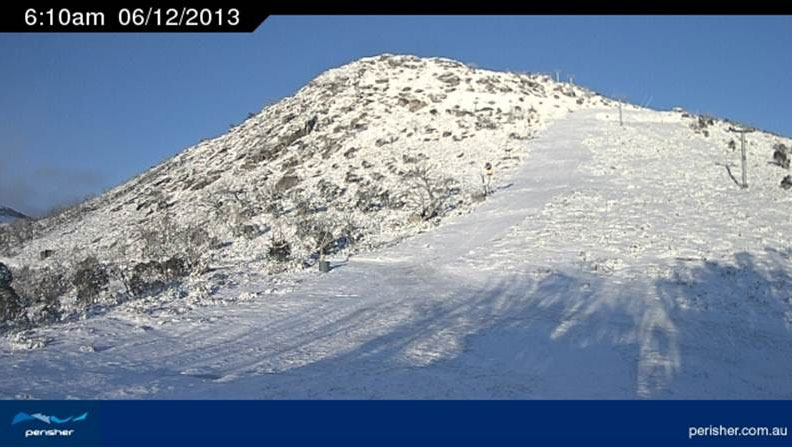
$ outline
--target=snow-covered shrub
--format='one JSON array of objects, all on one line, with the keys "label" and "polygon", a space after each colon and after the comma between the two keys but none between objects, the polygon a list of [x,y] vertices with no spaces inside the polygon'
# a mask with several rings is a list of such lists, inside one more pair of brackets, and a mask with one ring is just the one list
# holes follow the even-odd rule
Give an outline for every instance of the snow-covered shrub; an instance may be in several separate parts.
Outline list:
[{"label": "snow-covered shrub", "polygon": [[408,206],[415,210],[415,220],[426,221],[442,215],[448,209],[448,198],[459,191],[455,186],[456,182],[453,178],[439,176],[427,164],[419,167],[414,167],[405,174],[404,178],[410,186],[404,198]]},{"label": "snow-covered shrub", "polygon": [[343,188],[326,179],[320,179],[316,186],[320,194],[323,198],[326,203],[330,203],[334,201],[340,197],[347,191]]},{"label": "snow-covered shrub", "polygon": [[243,237],[250,240],[254,239],[262,235],[267,233],[269,231],[269,227],[265,225],[263,226],[255,224],[241,224],[232,228],[232,233],[234,237]]},{"label": "snow-covered shrub", "polygon": [[780,184],[781,189],[789,190],[792,186],[792,176],[790,175],[786,175],[782,180]]},{"label": "snow-covered shrub", "polygon": [[161,292],[165,287],[165,283],[162,278],[164,276],[161,265],[158,261],[148,261],[150,262],[139,263],[134,266],[129,281],[129,288],[131,293],[135,296],[141,296]]},{"label": "snow-covered shrub", "polygon": [[306,246],[311,255],[316,254],[320,260],[327,254],[327,249],[331,243],[335,240],[334,229],[334,222],[331,222],[327,213],[317,213],[302,220],[297,226],[297,236]]},{"label": "snow-covered shrub", "polygon": [[0,225],[0,255],[6,255],[11,256],[25,243],[37,237],[41,234],[41,225],[37,221],[30,219],[18,219],[5,224]]},{"label": "snow-covered shrub", "polygon": [[351,243],[354,229],[345,213],[337,211],[316,211],[302,216],[296,226],[296,237],[304,243],[310,258],[316,258],[320,261],[324,259],[324,255],[331,254],[344,249]]},{"label": "snow-covered shrub", "polygon": [[19,296],[11,285],[13,281],[13,275],[8,267],[0,262],[0,333],[4,330],[28,326],[28,322],[26,317],[24,300]]},{"label": "snow-covered shrub", "polygon": [[[249,185],[246,189],[223,190],[218,193],[204,199],[200,205],[208,208],[213,218],[226,224],[225,227],[235,239],[241,237],[251,240],[267,233],[270,229],[269,225],[261,223],[256,218],[265,214],[269,214],[276,218],[283,212],[281,201],[285,195],[275,190],[274,183],[270,182],[262,185]],[[205,235],[211,239],[215,239],[214,236]]]},{"label": "snow-covered shrub", "polygon": [[55,339],[46,335],[38,334],[34,331],[28,330],[17,332],[9,337],[9,345],[13,351],[30,351],[43,348],[51,343]]},{"label": "snow-covered shrub", "polygon": [[176,257],[172,257],[162,263],[161,264],[161,269],[167,281],[172,281],[188,276],[191,272],[190,266],[184,259]]},{"label": "snow-covered shrub", "polygon": [[471,201],[474,203],[478,203],[482,202],[486,200],[486,194],[482,191],[475,191],[470,194]]},{"label": "snow-covered shrub", "polygon": [[184,263],[188,273],[200,273],[206,270],[206,264],[207,260],[203,255],[208,251],[209,247],[216,245],[216,240],[204,229],[199,227],[189,226],[181,229],[177,234],[177,243],[180,244],[180,250],[176,250],[176,254],[169,257],[169,261],[173,259],[181,259]]},{"label": "snow-covered shrub", "polygon": [[10,285],[13,280],[13,275],[10,269],[4,264],[0,262],[0,286]]},{"label": "snow-covered shrub", "polygon": [[709,131],[705,129],[709,126],[714,125],[715,119],[711,117],[704,115],[700,115],[690,124],[690,128],[696,133],[700,133],[706,137],[710,136],[709,135]]},{"label": "snow-covered shrub", "polygon": [[144,259],[155,261],[162,263],[175,258],[183,262],[190,272],[199,272],[204,270],[206,260],[203,255],[209,251],[209,247],[214,246],[216,241],[205,229],[194,226],[181,226],[168,214],[166,213],[138,230],[139,238],[142,243],[142,255]]},{"label": "snow-covered shrub", "polygon": [[291,257],[291,244],[287,241],[283,239],[276,238],[271,241],[270,246],[268,250],[268,255],[270,258],[279,262],[284,262],[288,261]]},{"label": "snow-covered shrub", "polygon": [[773,146],[773,162],[779,166],[785,169],[790,169],[790,150],[783,143],[778,143]]},{"label": "snow-covered shrub", "polygon": [[13,288],[8,284],[6,285],[0,285],[0,333],[4,329],[18,326],[24,319],[25,314],[23,304]]},{"label": "snow-covered shrub", "polygon": [[131,294],[136,297],[154,294],[158,293],[177,283],[182,279],[190,275],[193,271],[187,261],[178,257],[172,257],[163,261],[153,260],[136,264],[129,275],[128,288]]},{"label": "snow-covered shrub", "polygon": [[80,306],[87,308],[99,302],[100,295],[105,291],[110,280],[110,276],[106,265],[101,263],[95,256],[89,256],[82,260],[75,266],[76,270],[73,275],[71,281],[76,290],[77,302]]},{"label": "snow-covered shrub", "polygon": [[378,211],[388,207],[390,204],[390,195],[389,191],[381,189],[378,185],[374,187],[360,187],[356,194],[354,207],[363,212],[369,212]]},{"label": "snow-covered shrub", "polygon": [[25,266],[18,270],[16,276],[15,287],[24,305],[29,320],[33,326],[59,321],[61,315],[61,298],[71,290],[71,284],[68,278],[67,269],[61,265],[36,269]]},{"label": "snow-covered shrub", "polygon": [[167,258],[171,250],[174,249],[175,241],[176,224],[167,213],[152,221],[147,222],[145,225],[138,228],[138,238],[142,243],[142,256],[146,259],[160,259]]}]

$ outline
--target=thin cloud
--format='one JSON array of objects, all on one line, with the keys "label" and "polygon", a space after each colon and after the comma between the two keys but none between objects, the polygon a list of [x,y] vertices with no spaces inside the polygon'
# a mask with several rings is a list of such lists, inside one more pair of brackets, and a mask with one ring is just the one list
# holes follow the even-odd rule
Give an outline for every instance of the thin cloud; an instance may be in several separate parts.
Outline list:
[{"label": "thin cloud", "polygon": [[73,203],[86,196],[102,190],[104,177],[100,171],[89,169],[73,169],[50,165],[31,167],[21,160],[18,164],[6,159],[0,166],[0,206],[7,206],[29,215],[38,215],[50,209]]}]

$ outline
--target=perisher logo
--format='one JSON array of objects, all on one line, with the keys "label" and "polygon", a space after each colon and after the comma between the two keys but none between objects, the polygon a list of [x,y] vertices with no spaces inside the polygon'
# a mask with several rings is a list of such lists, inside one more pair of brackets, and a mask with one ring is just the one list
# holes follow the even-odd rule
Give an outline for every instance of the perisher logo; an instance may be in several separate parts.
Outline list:
[{"label": "perisher logo", "polygon": [[[31,414],[20,412],[12,420],[11,425],[15,425],[28,422],[33,423],[43,423],[52,426],[53,424],[58,425],[85,421],[88,416],[87,412],[75,417],[71,416],[64,418],[60,418],[56,416],[50,416],[40,413]],[[29,429],[25,430],[25,438],[30,437],[68,437],[74,435],[75,429],[53,428],[43,429]]]}]

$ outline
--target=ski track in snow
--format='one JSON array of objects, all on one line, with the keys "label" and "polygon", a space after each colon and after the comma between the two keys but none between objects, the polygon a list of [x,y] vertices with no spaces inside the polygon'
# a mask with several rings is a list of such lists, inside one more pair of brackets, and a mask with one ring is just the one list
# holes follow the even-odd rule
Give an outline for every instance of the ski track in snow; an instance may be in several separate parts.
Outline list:
[{"label": "ski track in snow", "polygon": [[[496,193],[470,215],[458,216],[395,247],[336,262],[331,274],[295,273],[292,291],[272,295],[270,280],[236,269],[249,283],[215,292],[220,296],[252,296],[236,303],[182,311],[166,308],[160,316],[121,307],[94,318],[36,331],[54,340],[47,347],[27,352],[0,351],[0,398],[309,399],[469,399],[792,398],[792,300],[789,294],[789,240],[780,229],[758,228],[758,237],[747,238],[752,220],[727,217],[745,201],[743,192],[735,193],[718,168],[700,174],[717,187],[711,195],[691,189],[702,178],[679,179],[652,166],[652,153],[668,135],[687,134],[677,120],[662,121],[657,112],[635,111],[624,114],[633,121],[622,129],[602,110],[576,112],[554,123],[529,144],[530,156],[511,177],[499,179]],[[787,201],[777,206],[750,210],[763,222],[789,210]],[[682,164],[698,155],[686,154]]]}]

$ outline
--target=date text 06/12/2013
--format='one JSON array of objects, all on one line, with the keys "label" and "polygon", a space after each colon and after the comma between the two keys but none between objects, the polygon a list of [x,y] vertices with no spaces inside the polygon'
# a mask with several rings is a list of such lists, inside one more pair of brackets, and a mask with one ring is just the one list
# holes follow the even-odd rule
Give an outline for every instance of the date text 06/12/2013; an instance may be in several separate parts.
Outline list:
[{"label": "date text 06/12/2013", "polygon": [[[218,8],[214,9],[204,8],[161,8],[152,7],[148,8],[120,8],[115,15],[116,24],[124,27],[128,26],[139,27],[183,27],[235,26],[240,24],[240,11],[235,8]],[[24,15],[25,24],[31,27],[85,27],[100,28],[106,26],[108,14],[103,11],[76,11],[65,8],[51,8],[43,10],[27,8]]]}]

